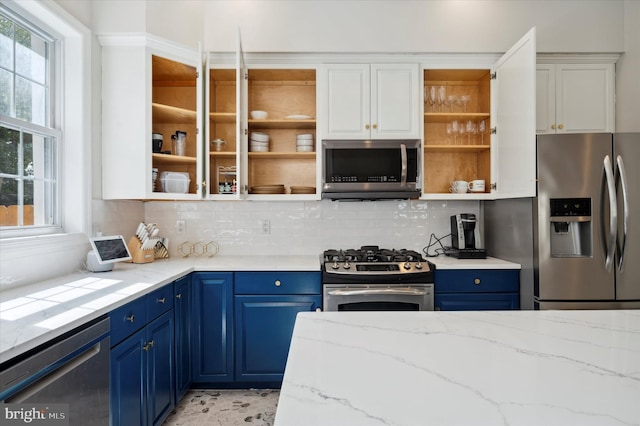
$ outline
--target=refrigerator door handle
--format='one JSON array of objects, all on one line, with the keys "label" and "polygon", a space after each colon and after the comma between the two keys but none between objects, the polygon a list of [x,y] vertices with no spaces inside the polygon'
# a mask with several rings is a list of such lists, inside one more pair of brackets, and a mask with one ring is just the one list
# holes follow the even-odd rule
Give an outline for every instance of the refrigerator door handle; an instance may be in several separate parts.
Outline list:
[{"label": "refrigerator door handle", "polygon": [[603,162],[604,170],[604,175],[606,178],[606,184],[609,196],[610,212],[608,243],[606,249],[605,269],[609,272],[614,261],[616,245],[617,231],[617,206],[615,182],[612,164],[609,155],[606,155]]},{"label": "refrigerator door handle", "polygon": [[622,272],[625,255],[629,221],[629,199],[626,174],[624,162],[621,156],[617,156],[616,160],[618,172],[617,176],[619,176],[622,191],[623,205],[623,231],[621,247],[619,251],[618,270]]}]

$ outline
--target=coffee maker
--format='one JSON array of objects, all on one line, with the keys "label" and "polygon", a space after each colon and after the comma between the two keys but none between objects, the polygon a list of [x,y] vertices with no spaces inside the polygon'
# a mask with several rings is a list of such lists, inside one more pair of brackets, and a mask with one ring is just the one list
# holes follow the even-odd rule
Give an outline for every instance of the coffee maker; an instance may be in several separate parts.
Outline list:
[{"label": "coffee maker", "polygon": [[452,245],[451,249],[446,252],[447,255],[464,259],[481,259],[486,258],[486,250],[478,248],[476,248],[476,215],[472,213],[462,213],[450,216],[451,226],[451,237]]}]

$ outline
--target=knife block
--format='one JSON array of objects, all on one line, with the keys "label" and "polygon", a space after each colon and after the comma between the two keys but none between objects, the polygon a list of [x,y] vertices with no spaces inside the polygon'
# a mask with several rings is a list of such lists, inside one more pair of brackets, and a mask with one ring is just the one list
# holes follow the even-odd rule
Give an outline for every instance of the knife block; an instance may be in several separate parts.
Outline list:
[{"label": "knife block", "polygon": [[127,245],[132,257],[131,263],[149,263],[154,261],[155,257],[153,248],[146,250],[142,250],[142,244],[140,240],[136,236],[132,236]]}]

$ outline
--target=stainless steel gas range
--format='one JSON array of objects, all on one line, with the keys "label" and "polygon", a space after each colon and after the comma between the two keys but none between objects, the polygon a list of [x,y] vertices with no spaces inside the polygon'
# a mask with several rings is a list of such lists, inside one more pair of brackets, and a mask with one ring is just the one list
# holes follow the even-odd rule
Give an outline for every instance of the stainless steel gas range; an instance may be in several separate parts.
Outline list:
[{"label": "stainless steel gas range", "polygon": [[335,250],[327,250],[322,254],[323,304],[323,311],[422,311],[434,309],[433,265],[425,260],[420,253],[410,250],[381,249],[377,246],[363,246],[359,249]]}]

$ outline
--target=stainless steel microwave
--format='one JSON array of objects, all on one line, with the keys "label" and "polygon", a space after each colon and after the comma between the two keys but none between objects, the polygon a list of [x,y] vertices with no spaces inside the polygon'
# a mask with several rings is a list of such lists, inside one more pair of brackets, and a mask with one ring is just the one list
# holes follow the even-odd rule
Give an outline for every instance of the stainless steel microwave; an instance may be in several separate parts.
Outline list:
[{"label": "stainless steel microwave", "polygon": [[322,140],[323,164],[322,198],[328,199],[345,200],[406,199],[419,197],[421,192],[421,140]]}]

